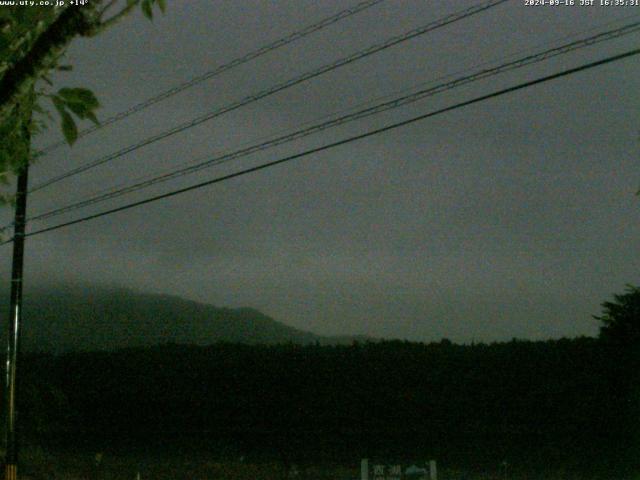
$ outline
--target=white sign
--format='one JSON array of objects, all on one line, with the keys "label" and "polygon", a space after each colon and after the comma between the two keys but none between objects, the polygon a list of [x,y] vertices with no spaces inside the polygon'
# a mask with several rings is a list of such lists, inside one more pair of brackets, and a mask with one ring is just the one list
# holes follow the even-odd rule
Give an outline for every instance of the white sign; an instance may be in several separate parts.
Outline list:
[{"label": "white sign", "polygon": [[425,468],[414,465],[404,467],[400,464],[374,464],[370,467],[368,459],[362,459],[361,464],[361,480],[437,480],[437,471],[435,459],[425,464]]}]

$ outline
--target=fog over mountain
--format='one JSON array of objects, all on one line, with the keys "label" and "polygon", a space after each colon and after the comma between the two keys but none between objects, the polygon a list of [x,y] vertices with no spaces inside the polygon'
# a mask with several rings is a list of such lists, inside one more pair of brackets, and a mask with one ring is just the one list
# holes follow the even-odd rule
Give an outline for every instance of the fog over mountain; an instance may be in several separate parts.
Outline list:
[{"label": "fog over mountain", "polygon": [[[67,284],[33,289],[24,297],[23,348],[27,351],[109,350],[118,348],[147,346],[169,343],[206,345],[218,342],[228,342],[254,344],[273,344],[288,343],[305,344],[314,343],[329,344],[350,343],[354,340],[366,338],[349,336],[334,337],[322,336],[288,326],[252,308],[222,308],[169,295],[149,294],[114,286],[76,285]],[[7,305],[3,304],[1,310],[3,326],[6,322]]]}]

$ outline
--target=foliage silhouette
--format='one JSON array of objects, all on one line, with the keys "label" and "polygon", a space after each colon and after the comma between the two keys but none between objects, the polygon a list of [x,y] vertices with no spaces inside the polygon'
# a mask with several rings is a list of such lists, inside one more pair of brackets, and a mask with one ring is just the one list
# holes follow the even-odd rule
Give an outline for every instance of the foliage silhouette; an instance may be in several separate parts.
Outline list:
[{"label": "foliage silhouette", "polygon": [[[72,67],[60,63],[67,48],[76,37],[93,37],[115,24],[140,4],[144,15],[151,19],[153,5],[157,5],[164,13],[166,0],[95,0],[78,7],[67,2],[65,7],[19,5],[0,8],[0,179],[5,185],[26,163],[34,160],[30,148],[32,136],[45,128],[52,118],[46,109],[38,101],[48,99],[59,113],[63,135],[70,145],[77,139],[78,133],[74,117],[81,120],[86,119],[97,122],[95,112],[99,105],[98,100],[92,92],[84,88],[63,88],[54,93],[48,89],[52,84],[49,76],[52,71],[68,71]],[[3,193],[0,197],[5,202],[12,199],[11,194]]]},{"label": "foliage silhouette", "polygon": [[594,316],[595,319],[599,320],[602,324],[600,328],[600,338],[605,341],[628,345],[640,345],[640,288],[628,284],[626,293],[614,295],[614,302],[607,301],[602,304],[603,312],[602,316]]},{"label": "foliage silhouette", "polygon": [[[540,464],[593,471],[598,468],[628,471],[633,465],[629,451],[630,422],[618,421],[626,415],[624,391],[611,389],[609,350],[597,339],[582,338],[535,342],[525,341],[467,346],[446,343],[422,344],[404,342],[360,343],[349,346],[216,344],[209,346],[170,345],[102,352],[30,355],[25,371],[31,371],[29,382],[40,382],[41,393],[54,392],[58,402],[50,404],[49,418],[65,419],[43,430],[42,422],[29,426],[31,442],[95,449],[156,449],[160,457],[168,445],[213,451],[223,446],[245,456],[279,458],[288,463],[312,462],[324,458],[351,461],[360,458],[422,458],[433,455],[446,465],[469,466],[497,465],[505,459],[515,468],[539,468]],[[37,412],[42,401],[33,396],[24,399],[22,410]],[[41,386],[44,377],[49,385]]]}]

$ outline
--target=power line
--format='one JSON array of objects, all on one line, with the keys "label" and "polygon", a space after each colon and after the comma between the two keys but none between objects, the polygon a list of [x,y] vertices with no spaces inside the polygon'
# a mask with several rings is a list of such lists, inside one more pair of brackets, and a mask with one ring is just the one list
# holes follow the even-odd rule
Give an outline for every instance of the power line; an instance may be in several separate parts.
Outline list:
[{"label": "power line", "polygon": [[[98,213],[31,232],[24,236],[34,236],[98,218],[174,196],[271,167],[313,154],[317,153],[392,130],[448,112],[546,82],[640,54],[640,49],[635,49],[630,51],[559,72],[484,95],[399,122],[328,144],[314,148],[273,161],[172,191]],[[11,240],[2,243],[5,244],[11,242]]]},{"label": "power line", "polygon": [[256,94],[248,96],[231,104],[222,107],[214,111],[160,133],[82,166],[78,167],[58,176],[43,182],[32,188],[30,192],[34,192],[62,180],[113,160],[138,149],[198,125],[219,116],[306,81],[391,47],[395,45],[449,24],[455,22],[503,3],[508,0],[492,0],[473,6],[399,35],[338,60],[273,86]]},{"label": "power line", "polygon": [[[395,108],[394,102],[401,101],[405,104],[439,93],[446,89],[452,88],[515,68],[519,68],[560,54],[639,31],[640,22],[637,22],[568,43],[559,47],[536,53],[496,67],[483,70],[472,75],[459,78],[449,82],[377,105],[373,108],[367,109],[302,130],[233,152],[178,170],[174,170],[159,176],[148,176],[137,183],[121,188],[104,190],[106,193],[95,195],[91,198],[49,211],[29,218],[30,221],[42,220],[126,194],[180,176],[192,173],[211,166],[228,161],[289,141],[305,136],[320,130],[376,113],[384,109]],[[12,225],[6,225],[0,231],[7,231]],[[451,74],[441,78],[451,78]]]},{"label": "power line", "polygon": [[165,131],[161,133],[147,138],[135,144],[130,145],[118,151],[100,158],[45,181],[32,188],[29,193],[37,191],[60,181],[111,161],[146,146],[201,124],[207,121],[279,92],[316,77],[384,50],[401,43],[494,7],[509,0],[491,0],[448,15],[442,18],[374,45],[311,71],[302,74],[268,88],[256,94],[249,96]]},{"label": "power line", "polygon": [[205,161],[163,174],[83,200],[30,217],[29,221],[42,220],[131,193],[147,187],[233,160],[286,143],[290,142],[327,129],[412,103],[417,101],[470,83],[542,61],[602,42],[640,31],[640,22],[635,22],[620,27],[514,60],[495,67],[483,69],[470,75],[460,77],[448,82],[424,89],[324,122],[313,125],[263,142],[209,159]]},{"label": "power line", "polygon": [[[377,5],[386,0],[366,0],[306,27],[232,60],[209,71],[184,82],[145,100],[115,115],[104,120],[99,125],[93,125],[78,132],[78,138],[83,137],[130,116],[205,81],[284,46],[294,42],[334,24],[344,19]],[[63,140],[42,148],[34,154],[39,157],[67,144]]]},{"label": "power line", "polygon": [[[434,84],[438,82],[453,78],[461,74],[467,73],[475,69],[488,66],[495,63],[497,59],[493,59],[440,76],[428,81],[390,93],[370,99],[352,106],[299,123],[301,127],[311,125],[316,122],[354,111],[373,104],[395,98],[399,95],[416,90],[416,88]],[[553,41],[547,41],[532,48],[523,49],[499,59],[499,61],[505,62],[511,59],[517,58],[522,54],[534,52],[538,49],[555,44],[559,40],[565,41],[579,39],[581,34],[591,33],[601,28],[621,23],[621,20],[627,20],[640,17],[640,14],[635,14],[601,24],[560,38]],[[109,193],[114,193],[124,188],[137,185],[141,182],[153,179],[159,176],[157,172],[132,178],[133,184],[128,181],[122,181],[117,184],[102,188],[94,192],[90,199]],[[271,134],[258,137],[254,142],[248,141],[241,142],[237,147],[238,149],[250,146],[256,141],[261,143],[287,132],[289,129],[281,129]],[[181,163],[178,169],[186,168],[210,160],[200,159]],[[171,173],[176,171],[176,167],[165,169],[165,173]],[[29,220],[36,220],[40,218],[30,217]],[[7,230],[4,226],[0,231]],[[213,165],[218,165],[214,161]]]}]

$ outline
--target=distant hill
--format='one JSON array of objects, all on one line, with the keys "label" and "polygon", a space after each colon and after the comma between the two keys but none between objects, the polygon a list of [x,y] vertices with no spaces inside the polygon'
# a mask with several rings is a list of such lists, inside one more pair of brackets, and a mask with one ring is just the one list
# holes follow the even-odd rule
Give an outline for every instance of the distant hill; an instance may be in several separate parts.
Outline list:
[{"label": "distant hill", "polygon": [[[324,337],[288,326],[254,309],[248,308],[221,308],[168,295],[145,294],[122,288],[58,286],[50,289],[38,289],[25,296],[22,338],[22,348],[27,351],[110,350],[118,348],[148,346],[169,343],[206,345],[218,342],[227,342],[253,344],[279,344],[283,343],[306,344],[318,342],[322,344],[349,344],[356,340],[366,340],[366,337]],[[3,302],[0,311],[2,322],[2,337],[6,335],[7,302]]]}]

